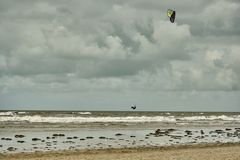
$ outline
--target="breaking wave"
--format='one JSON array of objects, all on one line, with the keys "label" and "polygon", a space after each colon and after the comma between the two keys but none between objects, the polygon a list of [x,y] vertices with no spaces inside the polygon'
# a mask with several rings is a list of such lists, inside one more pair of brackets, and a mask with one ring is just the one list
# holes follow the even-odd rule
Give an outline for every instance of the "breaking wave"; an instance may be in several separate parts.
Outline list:
[{"label": "breaking wave", "polygon": [[[105,122],[120,122],[118,123],[125,122],[141,123],[146,122],[166,122],[170,123],[183,122],[187,122],[208,121],[239,121],[240,123],[240,115],[226,116],[227,115],[215,116],[191,116],[185,117],[165,116],[136,116],[116,117],[109,117],[111,116],[105,117],[95,117],[91,116],[85,117],[80,116],[72,117],[74,116],[64,117],[42,116],[38,115],[30,116],[21,116],[14,114],[12,114],[5,112],[5,114],[0,113],[0,122],[19,122],[40,123],[84,123]],[[83,113],[86,114],[90,114],[88,113]]]}]

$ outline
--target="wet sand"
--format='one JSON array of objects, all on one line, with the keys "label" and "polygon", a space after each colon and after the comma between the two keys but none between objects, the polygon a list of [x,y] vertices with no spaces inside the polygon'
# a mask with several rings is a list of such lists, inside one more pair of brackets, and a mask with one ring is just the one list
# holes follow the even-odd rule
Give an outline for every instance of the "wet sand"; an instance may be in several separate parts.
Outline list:
[{"label": "wet sand", "polygon": [[99,159],[108,160],[157,160],[206,160],[240,160],[240,143],[236,143],[234,144],[223,144],[189,145],[185,146],[165,147],[145,148],[113,149],[91,150],[79,150],[69,151],[47,152],[23,153],[12,154],[0,155],[0,160],[62,160],[60,159],[67,160],[101,160]]}]

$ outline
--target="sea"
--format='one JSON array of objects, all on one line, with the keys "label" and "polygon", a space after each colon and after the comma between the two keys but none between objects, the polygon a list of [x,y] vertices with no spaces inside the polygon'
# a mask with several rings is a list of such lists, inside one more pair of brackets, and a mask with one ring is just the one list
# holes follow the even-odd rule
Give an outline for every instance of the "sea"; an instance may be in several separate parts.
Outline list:
[{"label": "sea", "polygon": [[214,143],[220,144],[225,143],[240,143],[240,112],[160,112],[126,111],[0,111],[0,153],[5,154],[27,152],[74,150],[96,149],[117,148],[148,147],[158,147],[182,145],[192,145]]}]

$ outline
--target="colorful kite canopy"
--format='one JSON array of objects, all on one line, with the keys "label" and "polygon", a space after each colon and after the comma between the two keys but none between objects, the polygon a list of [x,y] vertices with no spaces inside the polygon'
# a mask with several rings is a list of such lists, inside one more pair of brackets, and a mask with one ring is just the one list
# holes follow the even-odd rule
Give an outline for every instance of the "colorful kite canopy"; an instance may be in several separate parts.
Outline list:
[{"label": "colorful kite canopy", "polygon": [[171,22],[174,23],[176,14],[176,12],[170,9],[168,9],[167,14],[167,15],[170,19]]}]

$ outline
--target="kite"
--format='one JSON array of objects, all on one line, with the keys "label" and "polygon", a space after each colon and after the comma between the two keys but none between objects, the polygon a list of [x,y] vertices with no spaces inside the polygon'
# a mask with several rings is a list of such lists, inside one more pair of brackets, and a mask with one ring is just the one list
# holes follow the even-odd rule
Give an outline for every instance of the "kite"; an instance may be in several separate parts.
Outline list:
[{"label": "kite", "polygon": [[176,12],[170,9],[168,9],[167,14],[167,15],[170,19],[170,20],[173,24],[175,22]]}]

